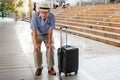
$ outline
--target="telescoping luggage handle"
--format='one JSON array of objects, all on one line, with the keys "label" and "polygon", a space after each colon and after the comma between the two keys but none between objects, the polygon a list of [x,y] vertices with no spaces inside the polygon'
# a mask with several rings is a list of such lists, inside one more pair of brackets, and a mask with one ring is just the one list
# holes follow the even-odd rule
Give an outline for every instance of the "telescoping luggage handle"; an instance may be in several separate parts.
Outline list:
[{"label": "telescoping luggage handle", "polygon": [[67,27],[65,26],[61,26],[60,29],[60,43],[62,48],[62,29],[64,28],[66,31],[66,46],[67,44]]}]

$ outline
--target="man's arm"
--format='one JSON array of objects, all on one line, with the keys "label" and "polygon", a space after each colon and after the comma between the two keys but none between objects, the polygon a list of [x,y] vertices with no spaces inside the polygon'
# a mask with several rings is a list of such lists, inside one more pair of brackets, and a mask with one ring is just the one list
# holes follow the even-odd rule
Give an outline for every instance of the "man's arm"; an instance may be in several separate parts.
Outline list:
[{"label": "man's arm", "polygon": [[32,30],[33,39],[34,49],[36,50],[40,49],[40,47],[38,43],[37,32],[36,30]]},{"label": "man's arm", "polygon": [[53,29],[49,29],[48,32],[48,42],[46,47],[52,50],[53,52],[55,48],[54,49],[53,42]]},{"label": "man's arm", "polygon": [[50,25],[48,32],[48,41],[47,48],[49,48],[53,50],[54,49],[53,44],[53,30],[55,27],[55,16],[53,14],[51,20],[50,18],[50,22],[49,27]]},{"label": "man's arm", "polygon": [[40,48],[38,44],[37,31],[36,32],[37,26],[37,21],[36,16],[37,18],[36,14],[34,14],[31,21],[31,27],[33,40],[34,49],[36,50]]},{"label": "man's arm", "polygon": [[54,30],[50,29],[48,31],[48,43],[52,43],[53,42],[52,39],[53,31]]},{"label": "man's arm", "polygon": [[37,38],[37,31],[36,30],[32,30],[33,40],[34,45],[36,43],[38,43]]}]

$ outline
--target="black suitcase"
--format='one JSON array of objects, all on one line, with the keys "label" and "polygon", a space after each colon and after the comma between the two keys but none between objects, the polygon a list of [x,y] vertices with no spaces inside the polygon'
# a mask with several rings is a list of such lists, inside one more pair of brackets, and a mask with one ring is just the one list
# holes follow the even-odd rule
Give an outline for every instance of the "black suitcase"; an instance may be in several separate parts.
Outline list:
[{"label": "black suitcase", "polygon": [[[62,47],[58,48],[58,66],[59,74],[60,76],[61,72],[65,73],[65,76],[67,76],[69,72],[70,75],[71,72],[75,72],[76,75],[78,71],[79,56],[78,52],[79,53],[78,47],[77,49],[76,47],[69,45],[67,45],[67,27],[60,27],[61,34],[60,32],[61,36],[61,41],[60,39],[61,43],[60,41],[61,45],[61,46]],[[66,45],[62,46],[62,28],[66,28]]]}]

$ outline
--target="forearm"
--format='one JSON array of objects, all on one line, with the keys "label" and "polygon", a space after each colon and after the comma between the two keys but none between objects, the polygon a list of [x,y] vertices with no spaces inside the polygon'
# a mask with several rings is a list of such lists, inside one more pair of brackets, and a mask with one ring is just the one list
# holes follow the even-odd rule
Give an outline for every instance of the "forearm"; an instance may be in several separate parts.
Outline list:
[{"label": "forearm", "polygon": [[34,45],[35,44],[38,43],[37,36],[37,31],[36,30],[32,30],[33,40]]},{"label": "forearm", "polygon": [[52,43],[52,40],[53,30],[50,29],[48,32],[48,43]]}]

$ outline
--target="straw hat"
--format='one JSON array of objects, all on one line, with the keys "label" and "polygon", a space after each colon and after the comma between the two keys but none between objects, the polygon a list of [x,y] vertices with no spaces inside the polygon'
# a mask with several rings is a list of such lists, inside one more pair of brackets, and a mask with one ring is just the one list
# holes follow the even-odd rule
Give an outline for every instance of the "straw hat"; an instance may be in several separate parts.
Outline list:
[{"label": "straw hat", "polygon": [[49,5],[48,5],[47,1],[42,1],[40,5],[39,6],[39,10],[44,12],[48,12],[50,9]]}]

